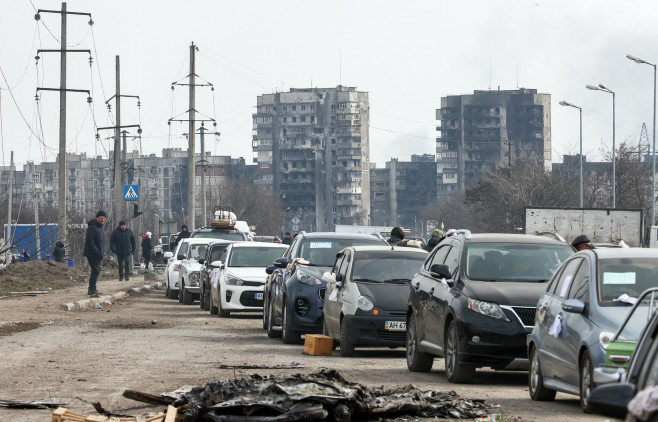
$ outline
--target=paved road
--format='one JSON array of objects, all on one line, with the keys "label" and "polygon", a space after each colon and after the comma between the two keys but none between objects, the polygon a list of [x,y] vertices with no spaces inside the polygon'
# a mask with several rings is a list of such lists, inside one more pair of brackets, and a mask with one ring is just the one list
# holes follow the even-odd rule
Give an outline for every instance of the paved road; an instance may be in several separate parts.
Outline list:
[{"label": "paved road", "polygon": [[[527,395],[526,373],[478,371],[476,383],[468,385],[447,384],[443,371],[443,362],[438,358],[431,373],[423,374],[407,372],[403,350],[375,349],[358,350],[355,358],[342,358],[337,351],[330,357],[306,356],[301,345],[285,345],[279,340],[270,340],[262,329],[261,314],[238,314],[230,318],[219,318],[201,310],[198,305],[186,306],[165,298],[163,290],[154,290],[147,294],[103,305],[101,309],[66,311],[59,308],[58,304],[83,299],[82,287],[35,297],[0,299],[0,310],[5,321],[27,321],[37,328],[0,338],[0,354],[3,358],[3,369],[0,373],[0,399],[33,400],[56,397],[66,402],[66,407],[77,413],[95,414],[90,402],[99,401],[106,409],[136,415],[159,411],[162,407],[145,405],[123,398],[121,394],[126,388],[156,394],[173,390],[185,385],[203,385],[210,380],[243,377],[257,373],[263,375],[308,372],[321,367],[335,368],[349,380],[375,386],[414,384],[424,389],[453,390],[464,397],[500,404],[505,421],[599,421],[607,418],[582,414],[576,397],[558,394],[556,401],[545,403],[532,402]],[[0,420],[42,421],[50,420],[50,410],[17,410],[0,408]],[[103,285],[105,293],[113,293],[127,286],[116,281]],[[276,369],[272,367],[293,363],[304,365],[302,369]],[[265,369],[240,369],[240,365],[264,365]],[[143,284],[142,280],[131,280],[131,285]]]}]

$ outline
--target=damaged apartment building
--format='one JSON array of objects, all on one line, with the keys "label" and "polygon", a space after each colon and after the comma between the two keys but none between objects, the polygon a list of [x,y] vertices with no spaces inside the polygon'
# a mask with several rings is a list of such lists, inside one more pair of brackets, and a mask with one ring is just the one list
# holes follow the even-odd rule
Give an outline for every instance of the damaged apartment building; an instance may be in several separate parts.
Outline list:
[{"label": "damaged apartment building", "polygon": [[353,87],[339,86],[332,88],[316,88],[292,89],[288,92],[265,94],[257,97],[257,109],[253,117],[253,136],[252,147],[258,171],[253,183],[266,187],[281,199],[285,217],[285,230],[293,232],[302,231],[333,231],[335,224],[369,224],[370,213],[369,134],[369,101],[367,92],[359,92]]},{"label": "damaged apartment building", "polygon": [[496,168],[509,166],[518,158],[536,159],[542,166],[551,166],[551,103],[550,94],[537,93],[536,89],[521,88],[517,90],[500,90],[476,91],[471,95],[456,95],[441,98],[441,108],[437,110],[437,118],[440,122],[439,135],[436,140],[437,181],[438,199],[446,199],[456,193],[472,187],[490,171]]}]

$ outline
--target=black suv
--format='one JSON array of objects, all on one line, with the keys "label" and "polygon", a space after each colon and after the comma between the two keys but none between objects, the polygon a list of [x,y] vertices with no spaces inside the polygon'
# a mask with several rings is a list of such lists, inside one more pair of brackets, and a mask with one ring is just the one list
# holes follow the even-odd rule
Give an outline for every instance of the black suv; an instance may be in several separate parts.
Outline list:
[{"label": "black suv", "polygon": [[264,294],[264,320],[269,338],[282,337],[284,343],[299,343],[302,334],[322,333],[323,323],[324,294],[326,290],[326,281],[321,280],[323,273],[331,270],[335,262],[337,253],[348,246],[389,245],[381,236],[364,234],[325,232],[310,233],[300,232],[295,238],[283,256],[274,261],[275,270],[268,278]]},{"label": "black suv", "polygon": [[458,383],[471,381],[477,367],[490,367],[494,369],[527,369],[527,352],[526,339],[533,327],[538,299],[547,282],[561,263],[575,251],[567,243],[541,236],[513,234],[472,234],[466,229],[443,240],[432,252],[411,282],[407,316],[407,342],[406,355],[408,369],[415,372],[429,372],[435,356],[445,357],[445,371],[448,381]]},{"label": "black suv", "polygon": [[245,241],[249,240],[247,234],[237,229],[233,228],[203,227],[195,230],[191,233],[190,237],[225,239],[226,240],[241,241]]}]

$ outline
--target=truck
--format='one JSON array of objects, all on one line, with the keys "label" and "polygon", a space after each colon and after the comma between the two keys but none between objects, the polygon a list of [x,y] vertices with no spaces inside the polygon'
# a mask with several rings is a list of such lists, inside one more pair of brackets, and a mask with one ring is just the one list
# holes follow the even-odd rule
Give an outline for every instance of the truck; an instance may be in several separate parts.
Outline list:
[{"label": "truck", "polygon": [[4,224],[4,235],[5,243],[11,247],[11,252],[20,256],[22,260],[37,259],[37,250],[42,257],[51,255],[58,237],[58,228],[57,224],[49,224],[39,225],[39,245],[37,245],[37,232],[35,224],[14,224],[10,225]]},{"label": "truck", "polygon": [[532,234],[550,232],[559,234],[569,242],[581,234],[587,235],[593,244],[612,244],[616,245],[622,240],[630,247],[643,247],[643,211],[638,209],[586,208],[567,208],[533,207],[527,206],[525,210],[525,234]]}]

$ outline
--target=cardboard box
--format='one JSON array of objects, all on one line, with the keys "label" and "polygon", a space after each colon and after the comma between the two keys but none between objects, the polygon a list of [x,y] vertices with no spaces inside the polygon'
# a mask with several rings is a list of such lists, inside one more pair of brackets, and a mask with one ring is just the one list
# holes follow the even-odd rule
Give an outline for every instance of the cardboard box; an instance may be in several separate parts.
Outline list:
[{"label": "cardboard box", "polygon": [[323,356],[331,356],[332,354],[333,342],[332,338],[324,335],[316,334],[306,334],[305,337],[304,352],[305,354]]}]

